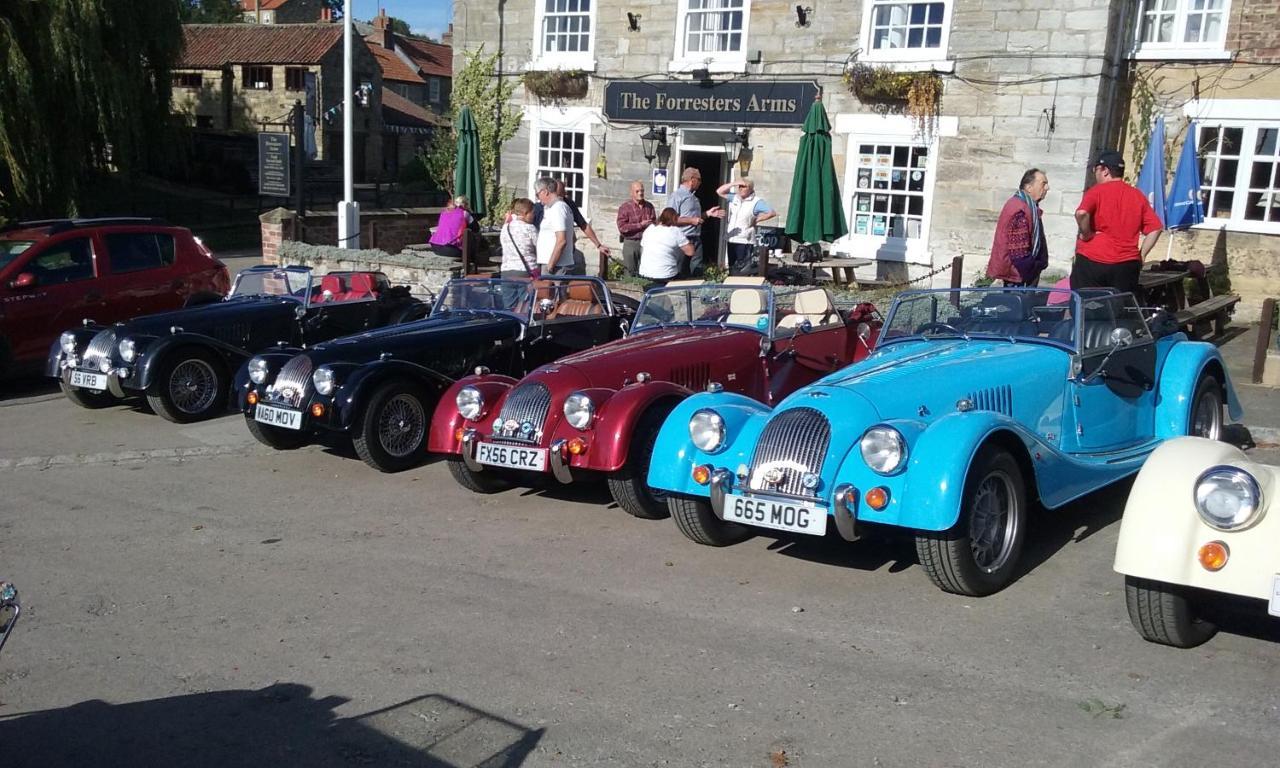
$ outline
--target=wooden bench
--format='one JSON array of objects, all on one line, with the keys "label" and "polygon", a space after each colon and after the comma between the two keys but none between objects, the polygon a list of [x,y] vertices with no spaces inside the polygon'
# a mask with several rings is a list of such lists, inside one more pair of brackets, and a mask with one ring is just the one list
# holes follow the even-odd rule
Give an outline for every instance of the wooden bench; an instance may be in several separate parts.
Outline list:
[{"label": "wooden bench", "polygon": [[1235,294],[1225,294],[1212,297],[1178,311],[1175,316],[1179,326],[1188,329],[1193,336],[1198,337],[1208,335],[1200,332],[1202,328],[1212,321],[1214,335],[1222,335],[1225,331],[1230,315],[1240,300],[1240,296]]}]

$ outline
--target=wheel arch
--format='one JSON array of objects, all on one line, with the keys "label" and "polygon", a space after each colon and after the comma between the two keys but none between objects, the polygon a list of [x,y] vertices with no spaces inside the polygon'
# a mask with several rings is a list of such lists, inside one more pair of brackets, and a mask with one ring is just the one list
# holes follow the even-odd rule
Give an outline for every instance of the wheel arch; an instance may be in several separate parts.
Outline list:
[{"label": "wheel arch", "polygon": [[145,390],[151,388],[160,372],[172,355],[188,349],[197,349],[207,352],[219,362],[229,383],[233,382],[238,369],[249,356],[242,349],[221,343],[202,335],[192,334],[176,334],[158,339],[148,345],[138,363],[135,375],[139,388]]},{"label": "wheel arch", "polygon": [[635,429],[646,415],[661,407],[668,407],[667,415],[688,396],[688,391],[682,387],[666,382],[651,382],[640,384],[633,384],[616,391],[605,403],[591,429],[594,443],[587,454],[584,468],[603,471],[615,471],[623,466],[628,458]]},{"label": "wheel arch", "polygon": [[[343,384],[341,394],[334,398],[339,408],[339,422],[343,430],[351,428],[359,414],[363,413],[372,394],[388,382],[397,379],[404,379],[426,389],[431,398],[430,402],[424,403],[424,407],[433,412],[441,396],[453,382],[446,376],[432,369],[400,361],[377,361],[357,369]],[[432,417],[428,414],[428,432]]]}]

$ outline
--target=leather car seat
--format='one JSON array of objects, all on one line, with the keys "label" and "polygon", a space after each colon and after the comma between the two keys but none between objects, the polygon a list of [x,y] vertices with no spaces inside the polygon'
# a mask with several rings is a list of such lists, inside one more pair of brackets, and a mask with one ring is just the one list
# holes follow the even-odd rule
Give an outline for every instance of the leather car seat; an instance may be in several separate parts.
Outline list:
[{"label": "leather car seat", "polygon": [[372,298],[376,296],[375,280],[373,274],[361,272],[359,273],[354,273],[350,275],[350,289],[345,298],[347,301]]},{"label": "leather car seat", "polygon": [[[727,323],[759,328],[761,319],[765,317],[764,313],[766,308],[764,295],[761,291],[750,289],[737,289],[730,294],[729,307],[729,313],[725,320]],[[760,330],[767,330],[766,326]]]},{"label": "leather car seat", "polygon": [[814,327],[832,322],[833,318],[836,314],[825,289],[818,288],[797,293],[794,298],[794,313],[781,318],[777,324],[778,328],[790,328],[797,327],[806,319]]},{"label": "leather car seat", "polygon": [[319,295],[315,298],[314,303],[320,303],[342,301],[345,293],[342,277],[338,275],[329,274],[322,277]]},{"label": "leather car seat", "polygon": [[553,318],[566,317],[581,317],[601,314],[603,310],[595,299],[595,292],[590,284],[571,284],[567,289],[567,296],[548,316]]},{"label": "leather car seat", "polygon": [[980,303],[971,309],[972,314],[962,323],[957,324],[965,331],[1006,336],[1037,336],[1037,328],[1032,316],[1032,298],[1034,294],[1023,292],[1012,291],[1008,292],[995,292],[984,295]]}]

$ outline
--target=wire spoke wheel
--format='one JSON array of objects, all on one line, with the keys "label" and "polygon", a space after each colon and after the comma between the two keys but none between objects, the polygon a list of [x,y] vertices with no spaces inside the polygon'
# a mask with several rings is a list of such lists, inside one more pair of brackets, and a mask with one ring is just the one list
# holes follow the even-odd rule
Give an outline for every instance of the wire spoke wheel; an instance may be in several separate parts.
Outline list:
[{"label": "wire spoke wheel", "polygon": [[426,432],[426,418],[424,409],[418,399],[403,393],[390,398],[385,404],[378,417],[378,439],[381,446],[387,453],[396,458],[403,458],[416,451]]},{"label": "wire spoke wheel", "polygon": [[984,477],[974,495],[970,523],[969,538],[975,564],[983,573],[992,573],[1002,568],[1009,559],[1017,538],[1019,518],[1014,507],[1017,503],[1013,482],[1005,472],[997,470]]},{"label": "wire spoke wheel", "polygon": [[173,370],[169,379],[169,396],[175,408],[186,414],[199,414],[209,409],[213,404],[217,396],[219,385],[218,376],[210,364],[203,360],[194,358],[180,362]]}]

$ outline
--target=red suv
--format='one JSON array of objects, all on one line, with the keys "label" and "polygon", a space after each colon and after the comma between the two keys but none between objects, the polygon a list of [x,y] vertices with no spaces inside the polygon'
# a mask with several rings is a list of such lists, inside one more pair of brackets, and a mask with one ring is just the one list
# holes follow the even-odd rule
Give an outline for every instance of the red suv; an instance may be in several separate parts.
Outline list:
[{"label": "red suv", "polygon": [[0,230],[0,375],[26,370],[37,370],[61,332],[88,318],[104,324],[182,307],[191,301],[213,300],[228,293],[230,284],[227,268],[187,229],[144,218],[53,220],[14,222]]}]

